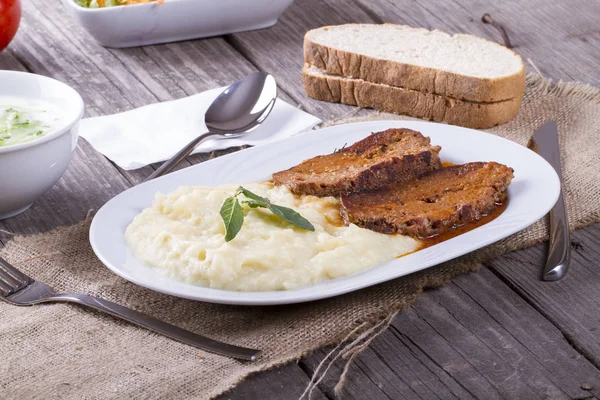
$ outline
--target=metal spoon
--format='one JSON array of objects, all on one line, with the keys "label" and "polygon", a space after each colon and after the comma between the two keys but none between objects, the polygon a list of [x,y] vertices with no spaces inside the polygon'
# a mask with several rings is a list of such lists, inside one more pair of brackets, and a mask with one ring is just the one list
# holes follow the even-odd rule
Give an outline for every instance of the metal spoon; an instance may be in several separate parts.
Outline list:
[{"label": "metal spoon", "polygon": [[275,103],[277,95],[277,88],[275,80],[272,75],[264,72],[257,72],[249,75],[225,89],[213,102],[205,114],[205,122],[208,132],[200,135],[167,161],[144,181],[148,181],[171,172],[174,167],[185,158],[205,139],[211,136],[218,136],[226,138],[238,137],[252,130],[264,121],[271,111]]}]

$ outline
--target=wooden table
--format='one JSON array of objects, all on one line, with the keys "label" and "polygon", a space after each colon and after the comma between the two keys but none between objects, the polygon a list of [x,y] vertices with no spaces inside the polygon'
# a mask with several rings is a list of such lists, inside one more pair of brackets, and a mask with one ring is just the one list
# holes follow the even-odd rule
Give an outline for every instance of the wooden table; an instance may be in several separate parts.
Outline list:
[{"label": "wooden table", "polygon": [[[22,27],[10,48],[0,54],[0,68],[29,71],[54,77],[76,87],[87,104],[86,116],[107,114],[189,95],[232,82],[253,71],[264,70],[276,75],[282,98],[326,120],[338,118],[352,111],[350,107],[314,101],[306,98],[301,84],[302,38],[307,29],[346,22],[391,22],[474,34],[499,41],[499,32],[479,20],[487,12],[506,27],[516,49],[528,63],[528,67],[554,79],[577,80],[600,86],[600,2],[585,0],[468,1],[450,0],[299,0],[286,12],[278,24],[270,29],[202,40],[131,49],[105,49],[92,42],[57,1],[25,0]],[[373,399],[454,398],[600,398],[600,274],[595,272],[600,260],[600,223],[573,234],[575,243],[572,268],[568,278],[556,284],[538,281],[544,254],[543,245],[513,253],[492,261],[481,272],[460,277],[441,289],[427,291],[408,309],[401,313],[389,328],[353,363],[343,393],[343,398]],[[20,234],[34,233],[81,221],[90,210],[96,210],[105,202],[150,174],[155,166],[131,172],[122,171],[90,147],[86,140],[80,140],[71,165],[64,177],[26,213],[0,223],[0,228]],[[250,377],[222,399],[297,399],[327,348],[294,363]],[[341,366],[337,364],[314,398],[335,398],[333,390]],[[186,166],[216,155],[192,156]]]}]

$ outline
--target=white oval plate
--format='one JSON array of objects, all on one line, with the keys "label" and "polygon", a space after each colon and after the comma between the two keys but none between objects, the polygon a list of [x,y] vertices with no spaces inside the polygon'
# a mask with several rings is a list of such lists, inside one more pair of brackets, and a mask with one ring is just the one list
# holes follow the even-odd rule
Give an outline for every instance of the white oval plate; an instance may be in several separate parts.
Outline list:
[{"label": "white oval plate", "polygon": [[[129,189],[107,202],[94,217],[90,232],[91,245],[99,259],[111,270],[122,277],[141,286],[179,297],[217,303],[247,305],[269,305],[305,302],[339,295],[397,278],[444,262],[486,246],[521,230],[542,218],[556,202],[560,191],[560,181],[554,169],[542,158],[532,151],[514,142],[483,132],[460,127],[426,122],[385,120],[341,125],[310,132],[270,144],[244,150],[190,167]],[[509,188],[509,202],[505,211],[496,219],[480,227],[436,245],[347,277],[325,281],[318,284],[290,291],[252,292],[237,292],[199,287],[170,279],[136,259],[125,243],[124,231],[135,216],[151,204],[157,192],[167,193],[185,185],[206,185],[239,184],[270,179],[272,173],[289,168],[313,156],[330,153],[346,144],[351,144],[374,132],[401,127],[414,129],[431,138],[432,144],[442,145],[441,160],[459,164],[474,161],[497,161],[513,168],[515,177]]]}]

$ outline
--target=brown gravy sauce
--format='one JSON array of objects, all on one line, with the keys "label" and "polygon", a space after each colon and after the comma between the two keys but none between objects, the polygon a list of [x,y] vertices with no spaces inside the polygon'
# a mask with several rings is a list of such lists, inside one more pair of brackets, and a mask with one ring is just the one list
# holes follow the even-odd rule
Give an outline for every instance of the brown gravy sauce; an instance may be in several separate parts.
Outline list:
[{"label": "brown gravy sauce", "polygon": [[421,238],[417,239],[422,243],[416,251],[432,246],[453,238],[490,222],[495,219],[503,213],[507,206],[508,200],[507,200],[502,203],[498,204],[496,208],[490,213],[475,221],[470,222],[470,223],[458,226],[455,228],[442,234],[426,238]]}]

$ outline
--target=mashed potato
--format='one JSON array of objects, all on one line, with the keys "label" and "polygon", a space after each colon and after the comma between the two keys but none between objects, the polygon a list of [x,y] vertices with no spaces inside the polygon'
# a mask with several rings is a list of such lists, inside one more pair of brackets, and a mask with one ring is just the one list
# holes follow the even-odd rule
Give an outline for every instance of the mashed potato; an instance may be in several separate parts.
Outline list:
[{"label": "mashed potato", "polygon": [[225,229],[219,212],[223,201],[234,193],[238,185],[215,187],[182,187],[168,195],[158,194],[152,205],[136,217],[126,230],[126,240],[138,259],[174,279],[199,286],[236,291],[266,291],[295,289],[325,280],[349,275],[375,266],[417,249],[419,244],[415,239],[398,235],[386,235],[360,228],[355,225],[343,226],[339,213],[339,201],[333,197],[295,196],[286,188],[264,182],[244,185],[250,191],[270,199],[272,203],[295,209],[315,226],[315,232],[302,230],[275,216],[267,209],[250,209],[244,205],[245,220],[240,232],[232,241],[226,243],[224,239]]}]

